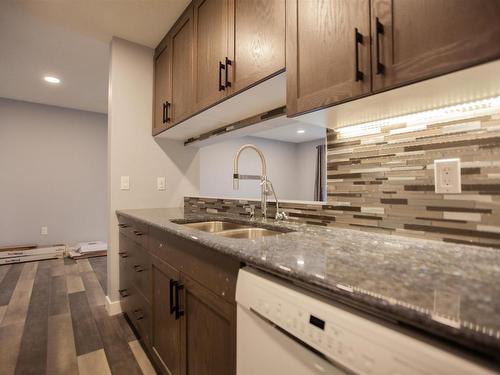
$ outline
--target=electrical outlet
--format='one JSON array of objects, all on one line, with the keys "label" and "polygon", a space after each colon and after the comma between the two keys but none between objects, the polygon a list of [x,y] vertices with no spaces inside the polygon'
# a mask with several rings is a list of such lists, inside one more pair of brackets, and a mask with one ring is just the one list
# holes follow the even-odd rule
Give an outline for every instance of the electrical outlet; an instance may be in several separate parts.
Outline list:
[{"label": "electrical outlet", "polygon": [[158,191],[162,191],[166,190],[166,178],[164,177],[157,177],[157,189]]},{"label": "electrical outlet", "polygon": [[451,159],[434,160],[434,169],[435,191],[436,193],[440,193],[455,194],[461,193],[461,173],[460,158],[455,158]]},{"label": "electrical outlet", "polygon": [[41,229],[40,234],[43,235],[48,235],[48,227],[46,226],[42,226]]},{"label": "electrical outlet", "polygon": [[121,176],[120,185],[120,189],[123,190],[130,190],[130,183],[129,176]]}]

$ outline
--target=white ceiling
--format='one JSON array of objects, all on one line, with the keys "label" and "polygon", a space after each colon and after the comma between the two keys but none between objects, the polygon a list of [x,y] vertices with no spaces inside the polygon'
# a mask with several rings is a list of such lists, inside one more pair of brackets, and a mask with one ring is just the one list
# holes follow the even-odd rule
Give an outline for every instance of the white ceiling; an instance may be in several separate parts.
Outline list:
[{"label": "white ceiling", "polygon": [[[116,1],[94,0],[17,0],[0,0],[0,97],[103,113],[107,113],[107,98],[109,55],[109,41],[115,36],[154,48],[188,4],[190,0],[126,0]],[[61,78],[61,85],[50,85],[43,81],[44,75],[52,75]]]}]

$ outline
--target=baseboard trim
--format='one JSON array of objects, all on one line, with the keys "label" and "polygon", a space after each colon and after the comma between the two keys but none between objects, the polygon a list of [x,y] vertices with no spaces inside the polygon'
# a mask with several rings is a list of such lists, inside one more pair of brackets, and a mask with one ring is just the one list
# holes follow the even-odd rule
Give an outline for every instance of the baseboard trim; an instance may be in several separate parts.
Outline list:
[{"label": "baseboard trim", "polygon": [[122,311],[120,301],[111,301],[109,298],[109,296],[106,296],[106,306],[105,304],[106,312],[107,310],[109,316],[120,314]]}]

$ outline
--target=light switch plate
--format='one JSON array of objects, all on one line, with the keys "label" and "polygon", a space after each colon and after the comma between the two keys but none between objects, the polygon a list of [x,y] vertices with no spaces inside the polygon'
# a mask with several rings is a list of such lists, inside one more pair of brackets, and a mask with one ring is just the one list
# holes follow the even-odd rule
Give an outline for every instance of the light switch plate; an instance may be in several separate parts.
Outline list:
[{"label": "light switch plate", "polygon": [[41,229],[40,234],[43,235],[48,235],[48,227],[46,226],[42,226]]},{"label": "light switch plate", "polygon": [[461,173],[460,158],[455,158],[451,159],[434,160],[434,173],[435,191],[436,193],[457,194],[461,193]]},{"label": "light switch plate", "polygon": [[130,183],[129,176],[121,176],[120,185],[120,189],[123,190],[130,190]]},{"label": "light switch plate", "polygon": [[163,177],[157,177],[157,189],[158,191],[162,191],[166,190],[166,178],[162,176]]}]

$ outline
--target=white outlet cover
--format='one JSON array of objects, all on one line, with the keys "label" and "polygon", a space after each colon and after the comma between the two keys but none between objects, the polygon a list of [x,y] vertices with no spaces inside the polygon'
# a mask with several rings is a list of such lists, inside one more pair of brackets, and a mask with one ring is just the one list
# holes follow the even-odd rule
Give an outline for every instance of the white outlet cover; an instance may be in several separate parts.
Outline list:
[{"label": "white outlet cover", "polygon": [[457,194],[461,193],[461,167],[459,158],[455,158],[451,159],[443,159],[434,161],[434,174],[435,192],[442,194]]},{"label": "white outlet cover", "polygon": [[159,177],[157,177],[157,189],[158,191],[162,191],[166,190],[166,178],[163,176]]},{"label": "white outlet cover", "polygon": [[40,234],[43,235],[47,235],[48,233],[48,227],[46,226],[42,226],[41,229]]},{"label": "white outlet cover", "polygon": [[120,185],[120,189],[123,190],[130,190],[130,181],[129,176],[121,176]]}]

